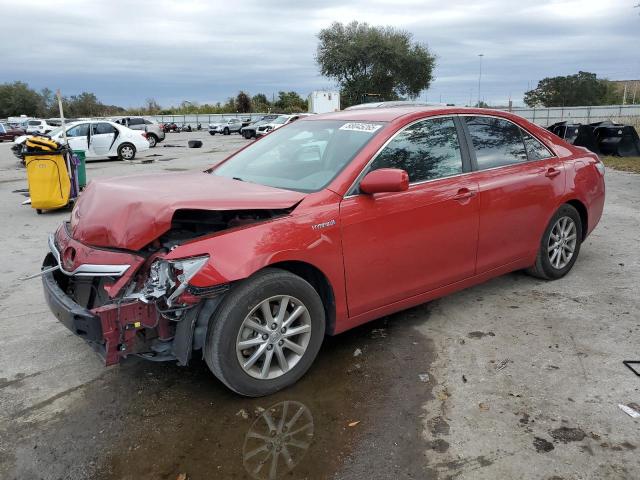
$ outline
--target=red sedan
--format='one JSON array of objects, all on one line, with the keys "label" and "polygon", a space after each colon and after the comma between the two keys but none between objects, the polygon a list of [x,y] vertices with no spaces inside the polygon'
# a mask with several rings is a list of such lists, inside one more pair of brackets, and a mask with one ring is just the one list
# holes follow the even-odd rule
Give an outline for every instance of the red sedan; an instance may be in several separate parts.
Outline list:
[{"label": "red sedan", "polygon": [[550,281],[567,275],[576,261],[583,241],[599,222],[605,199],[604,167],[597,157],[510,113],[482,109],[406,107],[346,111],[303,118],[256,141],[205,172],[142,175],[90,182],[70,216],[50,239],[43,277],[45,296],[57,319],[86,340],[112,365],[131,354],[186,365],[198,349],[215,375],[232,390],[249,397],[269,394],[294,383],[308,370],[325,338],[377,318],[460,290],[521,268]]},{"label": "red sedan", "polygon": [[10,125],[4,123],[0,123],[0,142],[7,140],[8,141],[13,141],[15,138],[26,134],[26,131],[24,129],[11,127]]}]

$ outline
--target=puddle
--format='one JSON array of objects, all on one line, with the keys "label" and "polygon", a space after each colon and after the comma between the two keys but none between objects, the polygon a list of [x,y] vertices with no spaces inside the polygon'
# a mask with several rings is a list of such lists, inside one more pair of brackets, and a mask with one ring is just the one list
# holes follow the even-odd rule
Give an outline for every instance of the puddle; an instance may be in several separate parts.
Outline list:
[{"label": "puddle", "polygon": [[427,307],[423,306],[369,324],[341,335],[326,339],[318,358],[306,376],[293,387],[268,397],[253,399],[236,396],[214,378],[202,360],[196,360],[187,368],[135,359],[115,368],[84,388],[83,399],[54,420],[42,425],[32,425],[20,433],[20,446],[16,450],[16,478],[28,477],[29,465],[39,474],[47,470],[53,477],[111,479],[175,479],[184,472],[190,480],[207,479],[360,478],[368,472],[376,472],[376,478],[424,478],[426,444],[422,437],[423,403],[430,399],[433,380],[421,381],[419,375],[428,371],[433,358],[431,343],[413,328],[416,321],[423,321],[428,315]]}]

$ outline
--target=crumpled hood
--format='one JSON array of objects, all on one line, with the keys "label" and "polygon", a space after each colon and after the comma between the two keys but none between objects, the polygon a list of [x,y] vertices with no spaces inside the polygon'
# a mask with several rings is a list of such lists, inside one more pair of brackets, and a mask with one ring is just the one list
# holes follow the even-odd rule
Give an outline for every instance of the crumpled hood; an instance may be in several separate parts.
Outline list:
[{"label": "crumpled hood", "polygon": [[78,200],[71,217],[71,232],[74,239],[91,246],[138,250],[159,237],[170,229],[173,216],[176,210],[185,209],[229,211],[238,210],[286,209],[292,207],[304,198],[305,194],[236,180],[196,171],[196,172],[148,174],[91,181]]}]

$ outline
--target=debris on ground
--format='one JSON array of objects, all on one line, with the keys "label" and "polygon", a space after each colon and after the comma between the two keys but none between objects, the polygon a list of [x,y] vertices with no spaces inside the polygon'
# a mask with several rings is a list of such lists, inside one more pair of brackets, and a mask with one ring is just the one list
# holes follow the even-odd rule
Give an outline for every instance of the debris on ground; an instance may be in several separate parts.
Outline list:
[{"label": "debris on ground", "polygon": [[429,375],[427,373],[423,373],[418,375],[421,382],[428,383],[430,379]]},{"label": "debris on ground", "polygon": [[386,329],[382,328],[376,328],[371,331],[371,338],[375,339],[376,338],[383,338],[387,337]]},{"label": "debris on ground", "polygon": [[463,373],[462,378],[463,383],[467,383],[467,379],[465,375]]},{"label": "debris on ground", "polygon": [[176,480],[188,480],[187,474],[185,473],[181,473],[177,476]]},{"label": "debris on ground", "polygon": [[240,409],[236,414],[236,416],[243,417],[241,418],[245,419],[245,420],[249,418],[249,416],[246,410],[244,409]]},{"label": "debris on ground", "polygon": [[489,405],[486,404],[481,402],[479,405],[480,410],[485,411],[489,411],[490,408]]},{"label": "debris on ground", "polygon": [[353,354],[353,357],[357,357],[361,355],[362,355],[362,350],[358,348],[356,348]]},{"label": "debris on ground", "polygon": [[622,404],[618,404],[618,407],[624,412],[628,415],[633,418],[639,418],[640,416],[640,412],[629,406]]},{"label": "debris on ground", "polygon": [[497,365],[496,363],[495,370],[498,371],[505,369],[511,361],[509,358],[506,358],[498,363]]},{"label": "debris on ground", "polygon": [[349,427],[353,427],[357,426],[360,422],[361,421],[353,421],[348,424]]}]

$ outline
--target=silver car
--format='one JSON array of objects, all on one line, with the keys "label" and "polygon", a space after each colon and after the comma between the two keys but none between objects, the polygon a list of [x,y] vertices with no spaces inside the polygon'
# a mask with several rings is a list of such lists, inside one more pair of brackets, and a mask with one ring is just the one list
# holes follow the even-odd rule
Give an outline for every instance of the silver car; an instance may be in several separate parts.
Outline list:
[{"label": "silver car", "polygon": [[147,133],[146,137],[151,148],[155,147],[157,143],[162,142],[165,138],[165,133],[160,124],[152,120],[141,117],[122,117],[114,120],[114,122],[127,127],[133,130],[145,131]]},{"label": "silver car", "polygon": [[214,123],[209,124],[209,128],[208,128],[210,135],[214,135],[217,133],[228,135],[231,133],[235,132],[239,133],[242,127],[243,123],[240,119],[236,118],[229,118],[231,119],[224,120],[220,122]]}]

